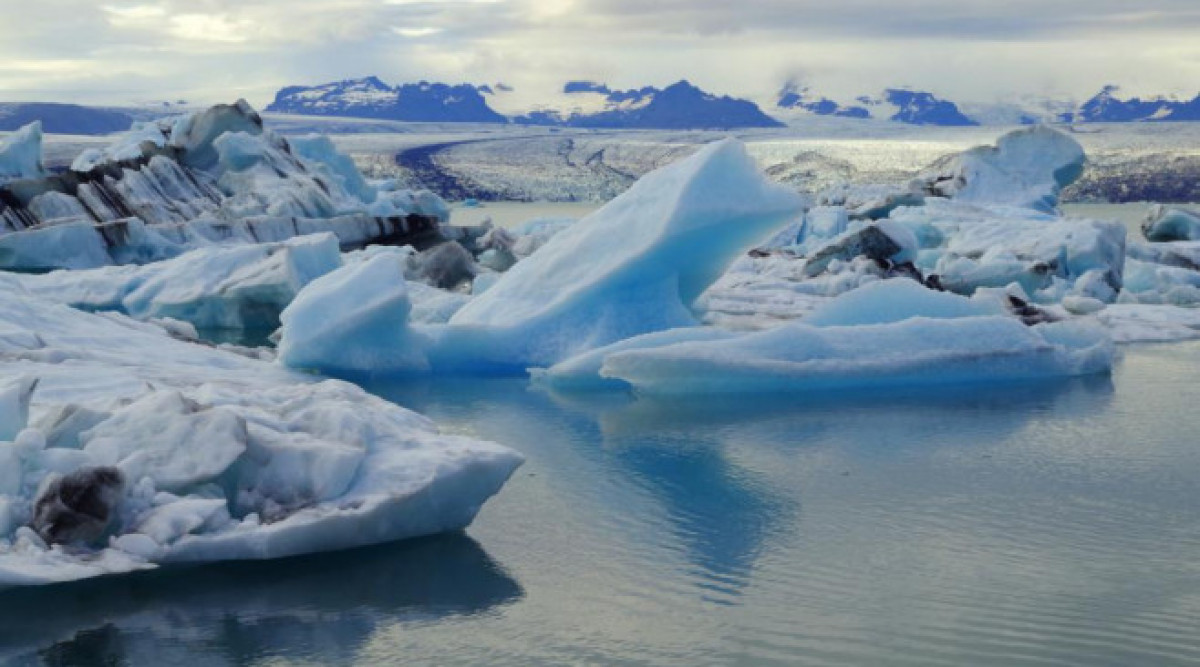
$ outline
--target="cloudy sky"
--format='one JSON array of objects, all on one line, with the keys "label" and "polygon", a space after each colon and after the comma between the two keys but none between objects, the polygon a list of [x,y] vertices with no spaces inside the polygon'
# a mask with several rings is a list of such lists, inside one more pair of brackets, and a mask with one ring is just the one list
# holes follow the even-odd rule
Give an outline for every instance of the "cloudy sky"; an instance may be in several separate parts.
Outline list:
[{"label": "cloudy sky", "polygon": [[316,83],[374,74],[392,83],[422,79],[479,83],[506,82],[518,88],[520,98],[534,99],[571,79],[590,78],[621,87],[666,84],[683,77],[715,92],[765,97],[790,78],[799,78],[825,94],[842,99],[896,85],[910,85],[962,100],[983,102],[1014,94],[1053,94],[1086,97],[1107,81],[1120,84],[1126,92],[1194,94],[1200,90],[1200,2],[1189,0],[837,0],[433,0],[0,0],[6,19],[0,25],[0,100],[51,100],[117,104],[179,98],[205,103],[244,97],[261,106],[283,85]]}]

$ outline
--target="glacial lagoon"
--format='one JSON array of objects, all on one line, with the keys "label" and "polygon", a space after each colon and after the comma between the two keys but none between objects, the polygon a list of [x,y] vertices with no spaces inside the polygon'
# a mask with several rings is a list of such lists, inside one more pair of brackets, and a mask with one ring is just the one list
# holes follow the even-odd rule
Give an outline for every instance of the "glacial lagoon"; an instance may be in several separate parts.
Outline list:
[{"label": "glacial lagoon", "polygon": [[925,387],[850,394],[667,401],[638,399],[622,392],[553,394],[518,380],[405,381],[368,386],[375,393],[433,418],[444,431],[494,440],[523,452],[528,461],[466,532],[366,549],[259,563],[224,563],[6,593],[0,612],[0,661],[15,664],[301,665],[334,663],[533,664],[1004,664],[1173,665],[1200,661],[1200,445],[1196,441],[1200,342],[1125,347],[1113,375],[1033,384]]}]

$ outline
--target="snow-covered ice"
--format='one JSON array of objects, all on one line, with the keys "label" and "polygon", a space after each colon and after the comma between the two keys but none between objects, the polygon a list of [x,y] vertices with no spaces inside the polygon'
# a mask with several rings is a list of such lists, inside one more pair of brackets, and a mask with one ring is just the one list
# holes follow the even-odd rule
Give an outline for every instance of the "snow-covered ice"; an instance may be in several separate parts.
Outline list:
[{"label": "snow-covered ice", "polygon": [[[167,563],[274,557],[344,548],[463,528],[520,463],[522,457],[507,448],[469,438],[441,435],[427,419],[370,395],[353,385],[290,372],[274,365],[172,338],[162,328],[115,314],[91,314],[40,299],[7,278],[0,294],[0,373],[10,379],[0,390],[0,409],[6,417],[0,453],[0,586],[44,584],[155,567]],[[95,506],[75,507],[53,499],[56,480],[107,479],[120,489],[112,514],[91,540],[49,545],[46,538],[65,535],[56,521],[96,517]]]},{"label": "snow-covered ice", "polygon": [[936,384],[987,381],[991,382],[1096,373],[1110,370],[1114,356],[1113,342],[1101,327],[1083,322],[1060,322],[1027,326],[1009,315],[987,315],[988,304],[977,307],[964,297],[946,293],[934,294],[911,280],[894,279],[865,286],[836,299],[810,317],[821,326],[801,322],[733,338],[619,350],[605,358],[598,372],[603,377],[624,381],[643,394],[671,394],[806,391],[902,384]]}]

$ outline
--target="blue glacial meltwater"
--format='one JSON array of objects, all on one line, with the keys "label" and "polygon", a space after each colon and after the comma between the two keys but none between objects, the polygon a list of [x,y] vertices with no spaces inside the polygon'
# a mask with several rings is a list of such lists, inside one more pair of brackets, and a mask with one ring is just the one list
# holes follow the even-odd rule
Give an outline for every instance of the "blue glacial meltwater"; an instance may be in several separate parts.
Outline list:
[{"label": "blue glacial meltwater", "polygon": [[492,439],[520,450],[529,460],[467,532],[355,551],[264,563],[224,564],[10,593],[0,608],[0,662],[130,664],[247,665],[336,664],[635,664],[1168,665],[1200,662],[1200,382],[1200,343],[1129,347],[1113,376],[989,387],[947,386],[858,394],[670,402],[636,400],[618,393],[556,395],[515,380],[401,383],[370,386],[371,391],[433,417],[445,431]]}]

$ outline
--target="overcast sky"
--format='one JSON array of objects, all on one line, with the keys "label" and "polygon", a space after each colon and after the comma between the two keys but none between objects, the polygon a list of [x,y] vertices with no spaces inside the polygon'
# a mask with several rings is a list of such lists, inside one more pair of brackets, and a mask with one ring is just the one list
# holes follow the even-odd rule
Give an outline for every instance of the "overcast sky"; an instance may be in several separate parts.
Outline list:
[{"label": "overcast sky", "polygon": [[762,98],[790,78],[799,78],[825,94],[842,99],[907,84],[959,100],[986,101],[1013,94],[1061,94],[1084,98],[1109,81],[1132,93],[1200,93],[1200,0],[836,0],[317,0],[0,0],[0,100],[46,100],[115,103],[181,98],[206,103],[243,97],[264,106],[277,88],[374,74],[392,83],[423,79],[475,83],[509,82],[523,98],[534,99],[571,79],[593,79],[621,87],[664,85],[684,77],[713,92]]}]

